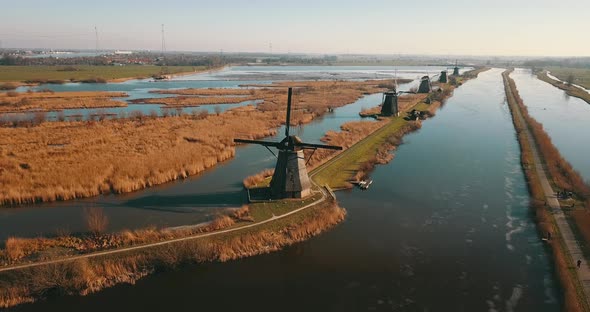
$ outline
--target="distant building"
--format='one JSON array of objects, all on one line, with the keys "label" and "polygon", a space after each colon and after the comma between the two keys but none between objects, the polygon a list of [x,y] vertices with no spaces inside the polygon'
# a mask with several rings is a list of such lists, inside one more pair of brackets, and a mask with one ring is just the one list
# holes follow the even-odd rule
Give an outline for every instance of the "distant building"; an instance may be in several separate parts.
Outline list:
[{"label": "distant building", "polygon": [[382,105],[381,111],[381,115],[386,116],[399,116],[398,98],[397,95],[396,91],[391,91],[393,92],[385,92],[384,95],[384,101]]},{"label": "distant building", "polygon": [[118,50],[113,53],[116,55],[130,55],[134,53],[131,51],[122,51]]}]

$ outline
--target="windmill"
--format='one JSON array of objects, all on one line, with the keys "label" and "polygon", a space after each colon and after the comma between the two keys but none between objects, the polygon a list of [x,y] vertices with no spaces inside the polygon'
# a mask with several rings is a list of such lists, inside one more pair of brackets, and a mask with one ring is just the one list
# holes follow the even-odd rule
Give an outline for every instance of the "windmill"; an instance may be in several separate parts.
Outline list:
[{"label": "windmill", "polygon": [[397,70],[395,74],[394,84],[394,88],[390,91],[383,93],[382,103],[380,116],[399,116],[400,114],[398,102],[398,97],[403,94],[407,93],[408,94],[416,94],[416,92],[408,91],[397,91],[398,87]]},{"label": "windmill", "polygon": [[399,116],[400,114],[398,102],[398,97],[405,93],[411,94],[415,94],[415,92],[405,91],[397,91],[397,85],[392,91],[384,92],[383,97],[380,116]]},{"label": "windmill", "polygon": [[[311,183],[307,172],[304,151],[306,149],[314,151],[320,149],[342,150],[342,147],[329,145],[305,143],[298,137],[289,133],[290,127],[292,88],[289,87],[285,127],[285,138],[279,142],[272,142],[256,140],[234,139],[235,143],[248,143],[261,145],[267,148],[271,153],[277,157],[277,161],[270,185],[270,194],[271,198],[303,198],[311,194]],[[273,153],[270,147],[278,149],[278,157]]]},{"label": "windmill", "polygon": [[448,81],[448,79],[447,70],[442,70],[444,71],[441,71],[439,78],[439,82],[442,83],[447,83]]},{"label": "windmill", "polygon": [[428,75],[426,75],[422,77],[421,80],[417,93],[430,93],[432,89],[430,78]]},{"label": "windmill", "polygon": [[453,68],[453,74],[451,75],[456,76],[460,76],[459,68],[458,66],[457,59],[455,65]]}]

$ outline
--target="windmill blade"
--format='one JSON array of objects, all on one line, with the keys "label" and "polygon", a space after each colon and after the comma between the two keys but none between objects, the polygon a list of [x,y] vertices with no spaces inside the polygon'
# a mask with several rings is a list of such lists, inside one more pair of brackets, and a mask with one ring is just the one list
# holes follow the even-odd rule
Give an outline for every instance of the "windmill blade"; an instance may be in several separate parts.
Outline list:
[{"label": "windmill blade", "polygon": [[288,89],[288,95],[287,112],[286,116],[285,133],[286,137],[289,137],[290,119],[291,109],[292,93],[292,89],[290,86]]},{"label": "windmill blade", "polygon": [[314,149],[320,148],[323,149],[342,150],[343,148],[339,146],[327,145],[320,144],[300,143],[297,142],[293,144],[298,147]]},{"label": "windmill blade", "polygon": [[280,142],[272,142],[256,140],[238,139],[234,139],[234,142],[237,143],[256,144],[265,146],[278,147],[281,145]]}]

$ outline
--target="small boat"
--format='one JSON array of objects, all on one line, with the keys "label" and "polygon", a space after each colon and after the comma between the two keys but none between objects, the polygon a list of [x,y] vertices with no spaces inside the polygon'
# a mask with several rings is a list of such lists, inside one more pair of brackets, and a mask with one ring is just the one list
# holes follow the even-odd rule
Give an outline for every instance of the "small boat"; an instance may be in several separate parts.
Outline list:
[{"label": "small boat", "polygon": [[157,75],[153,76],[153,78],[155,81],[170,80],[171,78],[171,76],[169,75]]},{"label": "small boat", "polygon": [[369,187],[373,182],[373,180],[364,180],[359,182],[358,181],[358,185],[361,190],[365,190],[369,188]]}]

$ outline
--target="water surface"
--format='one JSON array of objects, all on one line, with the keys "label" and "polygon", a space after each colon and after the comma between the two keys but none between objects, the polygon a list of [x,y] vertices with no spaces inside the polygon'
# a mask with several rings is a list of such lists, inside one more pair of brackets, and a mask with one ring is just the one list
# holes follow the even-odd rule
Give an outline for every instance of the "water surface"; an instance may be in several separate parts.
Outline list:
[{"label": "water surface", "polygon": [[579,171],[584,179],[590,182],[590,144],[586,144],[590,137],[590,104],[578,98],[569,96],[566,92],[540,80],[527,69],[516,69],[511,75],[515,82],[521,96],[531,116],[541,123],[564,158],[571,163],[574,168]]}]

